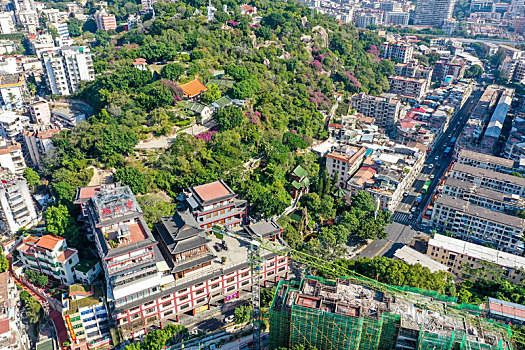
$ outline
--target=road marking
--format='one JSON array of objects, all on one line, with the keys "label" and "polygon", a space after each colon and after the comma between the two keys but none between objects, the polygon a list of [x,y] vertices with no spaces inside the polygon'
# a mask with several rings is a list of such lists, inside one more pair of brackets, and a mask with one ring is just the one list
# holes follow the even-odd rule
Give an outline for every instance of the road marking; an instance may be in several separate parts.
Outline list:
[{"label": "road marking", "polygon": [[373,257],[375,258],[376,257],[381,253],[382,253],[383,250],[387,248],[386,247],[389,245],[390,241],[389,243],[388,240],[384,247],[379,250]]}]

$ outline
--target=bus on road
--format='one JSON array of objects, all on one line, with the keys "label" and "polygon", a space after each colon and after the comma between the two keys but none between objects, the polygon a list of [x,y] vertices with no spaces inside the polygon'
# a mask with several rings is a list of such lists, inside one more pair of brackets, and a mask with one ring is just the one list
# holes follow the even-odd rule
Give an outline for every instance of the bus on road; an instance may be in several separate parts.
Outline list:
[{"label": "bus on road", "polygon": [[431,180],[427,180],[424,185],[422,189],[421,190],[421,194],[425,194],[428,190],[431,184]]}]

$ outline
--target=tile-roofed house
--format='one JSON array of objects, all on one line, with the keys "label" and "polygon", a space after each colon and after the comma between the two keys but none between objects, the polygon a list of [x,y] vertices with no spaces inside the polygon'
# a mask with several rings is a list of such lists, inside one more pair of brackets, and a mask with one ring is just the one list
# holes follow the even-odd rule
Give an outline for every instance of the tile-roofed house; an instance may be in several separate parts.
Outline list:
[{"label": "tile-roofed house", "polygon": [[197,79],[195,79],[185,84],[180,85],[180,87],[183,91],[184,95],[184,97],[192,99],[198,96],[203,92],[207,90],[207,87],[201,82]]},{"label": "tile-roofed house", "polygon": [[41,237],[32,237],[24,238],[22,243],[15,249],[19,252],[20,259],[25,269],[31,269],[48,275],[60,281],[64,284],[69,285],[75,282],[74,266],[79,263],[78,251],[67,246],[66,239],[51,235],[45,235]]},{"label": "tile-roofed house", "polygon": [[222,96],[222,97],[215,101],[211,104],[214,110],[214,111],[222,109],[224,107],[232,104],[233,100],[227,96]]},{"label": "tile-roofed house", "polygon": [[292,182],[291,194],[293,199],[297,198],[300,194],[308,192],[309,183],[310,184],[308,176],[308,172],[301,165],[297,165],[292,171],[290,175]]}]

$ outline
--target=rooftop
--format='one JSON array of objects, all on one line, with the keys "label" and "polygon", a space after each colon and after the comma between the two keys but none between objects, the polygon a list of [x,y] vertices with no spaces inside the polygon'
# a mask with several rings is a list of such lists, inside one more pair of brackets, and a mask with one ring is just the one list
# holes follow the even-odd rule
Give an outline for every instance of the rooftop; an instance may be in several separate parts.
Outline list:
[{"label": "rooftop", "polygon": [[515,320],[525,322],[525,306],[523,305],[506,301],[489,297],[487,304],[489,312],[492,315]]},{"label": "rooftop", "polygon": [[42,248],[49,250],[54,250],[63,240],[64,242],[64,238],[51,235],[46,235],[41,237],[40,237],[36,243],[36,246]]},{"label": "rooftop", "polygon": [[180,87],[183,91],[186,96],[191,98],[198,95],[203,92],[207,90],[207,87],[197,79],[195,79],[185,84],[180,85]]},{"label": "rooftop", "polygon": [[465,149],[462,149],[459,153],[458,159],[464,158],[465,159],[471,159],[476,161],[485,163],[498,165],[509,168],[513,168],[514,164],[514,161],[504,158],[480,153]]},{"label": "rooftop", "polygon": [[221,180],[190,188],[189,191],[192,198],[194,194],[196,199],[200,205],[204,206],[235,197],[237,195]]},{"label": "rooftop", "polygon": [[428,245],[438,247],[448,251],[469,256],[479,260],[487,261],[508,268],[525,268],[525,257],[520,256],[504,252],[484,246],[439,234],[435,234],[434,237],[429,240]]},{"label": "rooftop", "polygon": [[442,194],[436,199],[435,204],[442,204],[443,206],[452,208],[467,214],[473,217],[485,219],[485,220],[498,223],[508,227],[523,229],[525,228],[525,219],[520,218],[499,212],[486,209],[480,206],[475,205],[467,201],[447,195]]},{"label": "rooftop", "polygon": [[409,264],[413,265],[418,264],[424,267],[427,267],[431,272],[448,271],[448,267],[434,260],[428,256],[419,252],[414,249],[410,247],[405,245],[394,253],[394,258],[401,260]]},{"label": "rooftop", "polygon": [[492,170],[479,168],[465,164],[455,163],[452,168],[452,175],[455,172],[468,174],[477,177],[490,179],[494,179],[500,181],[511,183],[516,185],[525,187],[525,178],[522,178],[515,176],[498,172]]},{"label": "rooftop", "polygon": [[0,76],[0,88],[7,88],[11,87],[20,86],[24,84],[24,79],[23,75],[19,73],[14,73],[16,74],[8,74]]}]

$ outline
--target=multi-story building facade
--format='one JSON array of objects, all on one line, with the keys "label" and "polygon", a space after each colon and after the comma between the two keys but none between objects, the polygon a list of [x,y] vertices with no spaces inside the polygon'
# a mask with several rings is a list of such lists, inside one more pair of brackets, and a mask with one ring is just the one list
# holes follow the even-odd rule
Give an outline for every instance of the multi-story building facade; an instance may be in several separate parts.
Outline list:
[{"label": "multi-story building facade", "polygon": [[411,77],[421,79],[425,79],[430,80],[433,73],[433,69],[429,68],[425,68],[417,63],[418,62],[414,60],[412,60],[407,63],[397,63],[395,66],[395,74],[399,76]]},{"label": "multi-story building facade", "polygon": [[207,232],[211,231],[214,224],[219,224],[231,227],[239,227],[246,222],[247,208],[247,202],[238,198],[238,196],[221,180],[210,183],[190,188],[184,195],[184,204],[190,211],[202,228]]},{"label": "multi-story building facade", "polygon": [[485,154],[464,149],[459,152],[457,159],[457,163],[468,165],[479,168],[491,170],[508,174],[512,172],[516,169],[514,161],[509,159],[504,158]]},{"label": "multi-story building facade", "polygon": [[52,141],[54,135],[60,132],[60,128],[52,128],[48,126],[38,125],[33,125],[23,132],[22,141],[22,148],[26,164],[32,167],[40,167],[42,160],[53,155],[56,148]]},{"label": "multi-story building facade", "polygon": [[[429,240],[426,254],[435,260],[449,267],[451,272],[459,278],[466,278],[470,277],[469,270],[487,269],[487,263],[501,268],[502,277],[513,283],[521,283],[525,278],[525,259],[524,257],[504,252],[484,246],[438,234],[436,234]],[[494,278],[488,274],[485,274],[490,279]],[[499,271],[494,271],[497,276]]]},{"label": "multi-story building facade", "polygon": [[407,26],[409,22],[410,17],[408,12],[401,12],[393,11],[391,12],[386,12],[385,15],[384,23],[387,25],[394,26]]},{"label": "multi-story building facade", "polygon": [[105,9],[103,9],[98,11],[94,14],[94,18],[97,25],[97,30],[101,30],[106,31],[111,30],[115,30],[117,26],[116,27],[116,22],[115,15],[111,14],[108,14]]},{"label": "multi-story building facade", "polygon": [[10,34],[14,32],[15,28],[14,23],[15,23],[14,14],[13,12],[1,12],[0,15],[0,33],[3,34]]},{"label": "multi-story building facade", "polygon": [[0,231],[6,235],[9,236],[17,232],[22,228],[31,226],[37,223],[38,218],[34,203],[31,196],[26,179],[4,178],[0,184]]},{"label": "multi-story building facade", "polygon": [[440,195],[435,201],[431,219],[432,223],[437,230],[443,232],[447,230],[451,232],[457,237],[463,240],[474,242],[480,244],[489,244],[499,250],[515,254],[522,254],[524,249],[524,243],[522,239],[525,227],[525,219],[486,209],[464,200],[446,195]]},{"label": "multi-story building facade", "polygon": [[37,124],[46,124],[44,125],[50,124],[51,116],[51,112],[49,107],[49,103],[46,101],[39,101],[34,103],[29,106],[29,111],[32,121]]},{"label": "multi-story building facade", "polygon": [[381,46],[381,57],[387,59],[397,60],[403,63],[408,63],[412,59],[413,53],[413,47],[411,44],[404,42],[384,42]]},{"label": "multi-story building facade", "polygon": [[427,91],[429,86],[429,82],[428,79],[421,79],[409,77],[397,76],[391,76],[388,78],[390,86],[389,92],[395,94],[407,97],[411,97],[417,99],[419,99],[423,97]]},{"label": "multi-story building facade", "polygon": [[519,209],[525,208],[525,200],[517,195],[509,195],[486,188],[481,188],[471,183],[451,177],[448,177],[445,182],[443,188],[443,193],[447,195],[468,201],[473,204],[491,210],[509,213],[510,214]]},{"label": "multi-story building facade", "polygon": [[469,182],[481,188],[485,188],[511,195],[515,194],[521,197],[525,197],[525,179],[511,175],[498,172],[492,170],[479,168],[464,164],[455,163],[451,169],[451,176],[457,179]]},{"label": "multi-story building facade", "polygon": [[1,99],[0,103],[2,107],[2,109],[10,111],[15,110],[19,111],[23,109],[24,105],[24,96],[27,92],[27,90],[23,74],[19,73],[13,74],[7,74],[0,77],[0,95]]},{"label": "multi-story building facade", "polygon": [[20,143],[13,140],[0,139],[0,168],[6,169],[13,174],[22,175],[26,166],[22,152]]},{"label": "multi-story building facade", "polygon": [[452,13],[456,0],[418,0],[416,6],[414,18],[414,24],[419,25],[425,25],[437,27],[440,27],[445,19],[452,18]]},{"label": "multi-story building facade", "polygon": [[99,286],[86,286],[75,284],[69,287],[69,292],[66,298],[62,302],[64,306],[62,311],[62,315],[73,349],[110,349],[109,345],[111,340],[110,333],[110,316],[104,301],[104,295]]},{"label": "multi-story building facade", "polygon": [[446,58],[442,58],[438,61],[434,63],[434,70],[432,76],[432,81],[443,82],[447,76],[451,76],[455,79],[459,79],[463,78],[466,68],[467,62],[463,59],[455,56],[451,56]]},{"label": "multi-story building facade", "polygon": [[363,93],[359,93],[352,96],[350,103],[357,112],[369,117],[374,117],[376,125],[386,130],[390,130],[393,129],[403,110],[400,99],[396,95],[390,94],[383,94],[379,96],[374,96]]},{"label": "multi-story building facade", "polygon": [[0,113],[0,138],[20,140],[21,137],[24,130],[29,124],[29,118],[25,116],[12,112],[6,112],[8,111]]},{"label": "multi-story building facade", "polygon": [[366,153],[366,147],[351,146],[347,146],[331,152],[326,157],[326,167],[328,175],[331,179],[336,179],[336,185],[340,187],[345,188],[348,181],[359,168],[362,163]]},{"label": "multi-story building facade", "polygon": [[383,23],[384,12],[380,10],[370,9],[359,9],[359,11],[354,11],[353,16],[353,20],[356,26],[360,28],[366,28],[373,25],[382,25]]},{"label": "multi-story building facade", "polygon": [[[163,218],[157,229],[160,235],[160,245],[153,237],[142,217],[142,211],[128,186],[111,185],[81,188],[77,191],[77,204],[81,205],[83,215],[97,246],[102,262],[107,285],[107,296],[112,319],[125,338],[141,336],[149,326],[158,326],[160,322],[179,321],[179,314],[191,312],[195,314],[208,309],[211,302],[223,302],[238,298],[241,291],[251,289],[250,267],[247,258],[248,248],[235,238],[225,235],[220,239],[213,235],[206,235],[205,230],[190,210],[177,213],[172,218]],[[274,282],[288,272],[288,258],[266,253],[261,271],[261,280]],[[281,227],[271,222],[261,222],[241,227],[232,227],[236,234],[256,235],[269,240],[280,239]],[[209,192],[214,198],[217,193]]]},{"label": "multi-story building facade", "polygon": [[78,86],[81,81],[90,81],[95,79],[92,57],[89,48],[80,46],[70,46],[68,47],[63,47],[57,50],[46,51],[42,55],[42,59],[47,83],[51,93],[61,95],[70,95],[78,90]]},{"label": "multi-story building facade", "polygon": [[24,238],[22,244],[16,248],[19,253],[20,259],[25,267],[50,276],[60,281],[64,284],[69,285],[73,284],[75,280],[74,270],[73,268],[79,261],[77,250],[67,247],[66,241],[63,237],[59,237],[50,235],[45,235],[41,237],[32,237]]}]

